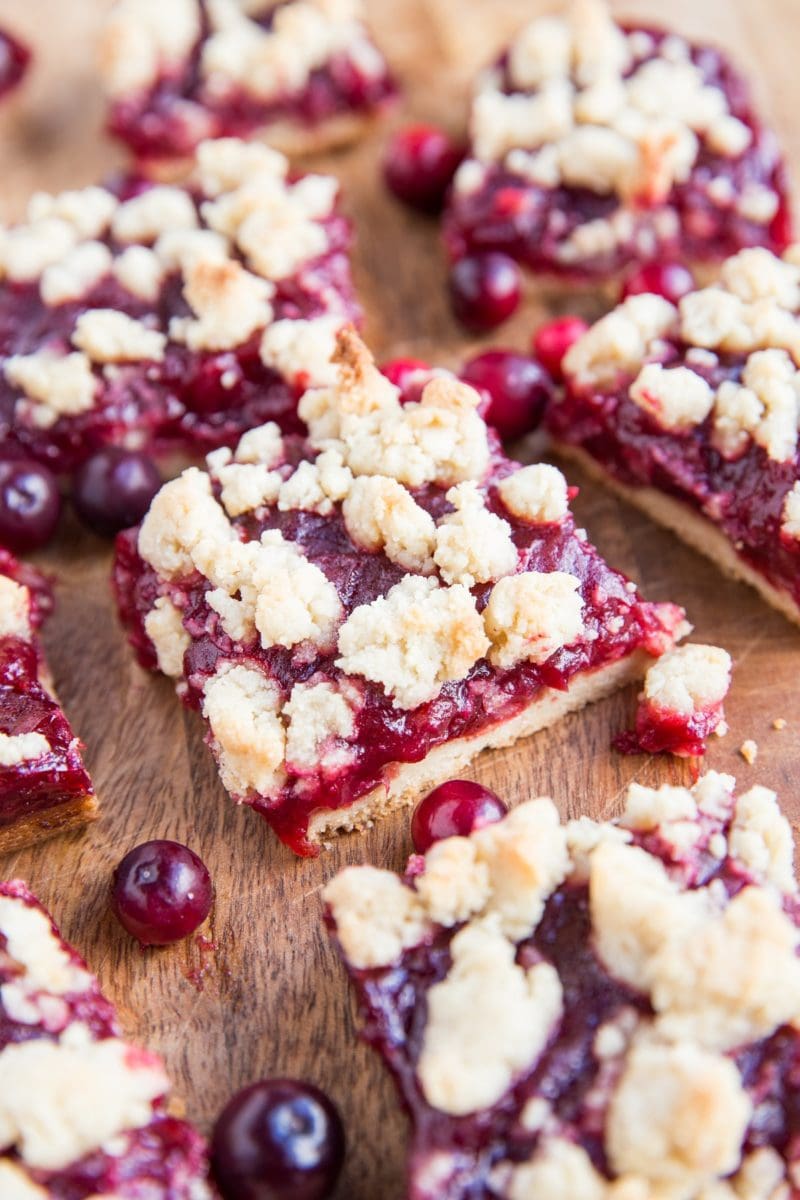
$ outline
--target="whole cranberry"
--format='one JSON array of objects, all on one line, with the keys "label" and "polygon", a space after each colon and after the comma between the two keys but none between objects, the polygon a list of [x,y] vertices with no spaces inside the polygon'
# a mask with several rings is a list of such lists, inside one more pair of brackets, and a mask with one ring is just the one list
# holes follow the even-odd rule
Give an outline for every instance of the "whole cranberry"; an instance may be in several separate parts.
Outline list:
[{"label": "whole cranberry", "polygon": [[344,1160],[345,1141],[342,1123],[336,1108],[326,1095],[314,1086],[290,1079],[263,1080],[244,1089],[231,1099],[217,1120],[211,1140],[211,1157],[213,1173],[224,1200],[325,1200],[332,1195]]},{"label": "whole cranberry", "polygon": [[517,438],[535,429],[552,394],[552,382],[539,364],[525,355],[505,350],[492,350],[470,359],[460,373],[463,380],[476,388],[484,390],[490,397],[489,407],[484,414],[486,421],[494,427],[503,439]]},{"label": "whole cranberry", "polygon": [[74,476],[72,497],[74,506],[82,522],[96,533],[105,536],[112,536],[121,530],[137,524],[145,515],[154,496],[161,486],[161,475],[152,460],[142,453],[109,446],[98,451],[82,464]]},{"label": "whole cranberry", "polygon": [[691,272],[685,265],[676,262],[658,263],[653,262],[645,265],[631,273],[623,283],[622,298],[646,293],[658,295],[674,304],[695,288],[695,281]]},{"label": "whole cranberry", "polygon": [[124,857],[114,873],[112,885],[112,906],[123,928],[144,945],[166,945],[185,938],[195,931],[208,915],[213,899],[213,889],[209,873],[204,863],[192,850],[182,844],[166,840],[155,840],[138,845]]},{"label": "whole cranberry", "polygon": [[590,327],[585,320],[576,316],[564,316],[541,325],[534,335],[532,345],[536,358],[555,380],[561,378],[563,359],[570,348]]},{"label": "whole cranberry", "polygon": [[0,460],[0,545],[16,553],[32,551],[46,544],[54,533],[61,511],[61,500],[56,478],[49,469],[33,460],[23,459]]},{"label": "whole cranberry", "polygon": [[403,393],[414,384],[415,378],[423,374],[427,376],[431,370],[430,364],[422,360],[410,358],[399,358],[386,361],[380,368],[382,374]]},{"label": "whole cranberry", "polygon": [[460,259],[452,268],[449,284],[452,305],[455,316],[465,327],[474,332],[489,330],[499,325],[515,311],[521,299],[521,274],[517,263],[507,255],[491,251],[473,254]]},{"label": "whole cranberry", "polygon": [[464,837],[477,830],[502,819],[507,813],[507,807],[495,793],[472,781],[462,780],[451,780],[440,785],[426,796],[415,809],[411,823],[411,836],[416,853],[425,853],[434,843],[446,838],[459,836]]},{"label": "whole cranberry", "polygon": [[433,126],[417,124],[398,131],[390,140],[384,158],[383,167],[386,184],[396,197],[409,206],[426,213],[435,213],[441,211],[447,190],[464,155],[464,149],[443,131]]}]

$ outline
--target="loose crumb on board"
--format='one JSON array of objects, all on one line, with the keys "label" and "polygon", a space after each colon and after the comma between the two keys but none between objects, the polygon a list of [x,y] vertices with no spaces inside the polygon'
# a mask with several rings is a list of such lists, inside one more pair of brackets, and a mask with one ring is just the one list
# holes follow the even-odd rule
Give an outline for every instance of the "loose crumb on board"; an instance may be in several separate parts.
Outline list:
[{"label": "loose crumb on board", "polygon": [[779,731],[785,729],[787,726],[787,720],[781,717],[773,719],[772,728]]},{"label": "loose crumb on board", "polygon": [[739,748],[739,752],[742,758],[751,766],[755,763],[758,753],[758,747],[756,742],[752,739],[746,739]]}]

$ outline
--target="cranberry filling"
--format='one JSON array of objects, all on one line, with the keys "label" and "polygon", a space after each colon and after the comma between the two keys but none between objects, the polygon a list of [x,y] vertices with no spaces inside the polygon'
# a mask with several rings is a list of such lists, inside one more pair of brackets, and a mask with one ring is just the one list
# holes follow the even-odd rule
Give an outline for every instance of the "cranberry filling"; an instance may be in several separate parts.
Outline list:
[{"label": "cranberry filling", "polygon": [[697,709],[688,716],[656,705],[645,704],[639,707],[634,730],[621,733],[613,741],[614,748],[625,754],[654,753],[670,753],[679,757],[699,757],[706,753],[708,737],[720,726],[720,712],[718,706],[710,709]]},{"label": "cranberry filling", "polygon": [[[295,411],[303,381],[292,384],[261,362],[258,332],[246,343],[226,352],[197,352],[170,340],[162,362],[121,364],[112,372],[97,374],[98,396],[91,410],[58,421],[46,431],[14,418],[19,392],[0,375],[0,437],[5,451],[31,456],[57,473],[71,472],[97,450],[110,443],[131,445],[133,438],[155,456],[202,455],[219,446],[235,443],[245,430],[272,420],[291,433],[301,428]],[[155,313],[160,329],[167,331],[171,317],[188,315],[179,275],[167,277],[154,304],[135,297],[109,275],[80,300],[49,307],[41,299],[38,284],[5,284],[0,291],[0,358],[34,353],[46,346],[62,353],[71,349],[69,340],[78,316],[92,308],[111,308],[137,319]],[[361,319],[349,272],[350,224],[336,212],[323,222],[330,246],[324,255],[303,267],[298,275],[279,281],[272,302],[275,319],[310,319],[330,311],[330,296],[335,296],[344,320]],[[137,175],[119,180],[116,189],[121,199],[129,199],[152,185]],[[104,239],[113,251],[120,249],[111,238]]]},{"label": "cranberry filling", "polygon": [[[563,989],[563,1013],[554,1036],[533,1069],[519,1079],[495,1106],[464,1116],[452,1116],[428,1105],[416,1074],[427,1020],[427,991],[446,976],[451,964],[449,944],[460,928],[438,929],[427,942],[404,952],[400,961],[390,967],[371,969],[348,968],[357,990],[364,1040],[379,1051],[393,1075],[412,1121],[409,1200],[429,1200],[442,1196],[475,1200],[500,1200],[505,1194],[493,1173],[499,1163],[522,1163],[531,1157],[540,1135],[525,1128],[522,1116],[527,1101],[543,1097],[549,1104],[553,1121],[590,1156],[597,1170],[609,1177],[603,1134],[611,1084],[603,1083],[602,1066],[592,1047],[598,1028],[627,1012],[648,1018],[654,1014],[648,998],[613,979],[593,950],[587,886],[567,883],[551,895],[535,933],[517,946],[516,962],[527,967],[545,959],[556,967]],[[797,1098],[800,1075],[800,1034],[785,1026],[769,1038],[743,1048],[732,1055],[753,1102],[754,1114],[745,1139],[745,1153],[766,1145],[791,1158],[800,1129],[800,1108]],[[731,897],[752,881],[738,862],[716,860],[700,845],[683,861],[672,861],[676,848],[662,845],[657,835],[636,835],[633,842],[660,856],[681,885],[695,889],[717,878]],[[428,1165],[444,1154],[451,1170],[445,1179],[437,1169],[435,1191],[430,1188]],[[405,879],[411,883],[418,876],[422,860],[412,857]],[[720,829],[720,822],[707,818],[707,838]]]},{"label": "cranberry filling", "polygon": [[[800,471],[800,454],[787,462],[776,462],[753,440],[736,460],[724,459],[711,443],[712,418],[681,434],[670,433],[655,424],[627,395],[630,379],[621,380],[614,393],[584,392],[570,386],[559,402],[551,406],[546,420],[556,440],[581,447],[622,483],[634,487],[653,487],[684,503],[720,528],[746,563],[800,604],[800,542],[781,534],[783,504]],[[724,380],[740,381],[745,360],[741,355],[721,354],[716,366],[690,364],[714,389]],[[685,364],[687,348],[682,342],[666,342],[663,359],[666,366]]]},{"label": "cranberry filling", "polygon": [[[124,140],[141,160],[189,156],[203,138],[250,135],[261,127],[285,119],[308,129],[334,117],[349,114],[366,116],[386,105],[396,96],[396,87],[387,70],[374,75],[366,73],[343,52],[312,73],[300,91],[289,91],[264,101],[234,86],[224,92],[206,87],[200,73],[200,59],[205,33],[184,65],[160,77],[150,90],[113,103],[108,120],[109,133]],[[266,5],[258,23],[269,29],[277,5]],[[206,0],[199,0],[205,14]]]},{"label": "cranberry filling", "polygon": [[[541,666],[525,662],[502,672],[481,658],[463,680],[446,683],[436,699],[413,710],[396,709],[379,686],[360,679],[362,699],[347,767],[327,776],[289,777],[278,799],[250,798],[246,800],[265,817],[281,839],[302,855],[318,852],[307,836],[309,821],[316,810],[346,807],[378,785],[389,763],[420,762],[437,744],[478,733],[512,718],[547,687],[565,691],[576,673],[596,670],[642,648],[659,653],[667,627],[672,631],[681,618],[679,610],[646,604],[630,593],[624,577],[612,570],[590,544],[576,536],[571,516],[558,524],[533,526],[509,517],[491,488],[509,471],[507,460],[497,455],[489,480],[488,506],[509,521],[525,570],[570,572],[581,580],[586,634],[577,644],[560,650]],[[304,647],[296,653],[277,647],[263,650],[258,643],[234,644],[221,629],[218,618],[206,601],[207,581],[197,576],[174,584],[192,640],[183,664],[188,686],[181,689],[187,705],[200,707],[204,686],[221,659],[255,663],[267,671],[287,696],[293,685],[321,672],[334,681],[341,677],[334,650],[324,653]],[[248,539],[258,537],[265,528],[278,528],[286,539],[296,542],[336,587],[346,614],[386,593],[405,573],[380,553],[368,553],[350,541],[339,513],[326,518],[306,511],[273,512],[261,523],[248,516],[237,522]],[[144,631],[144,620],[159,593],[155,573],[138,557],[136,529],[119,535],[114,580],[121,615],[143,666],[155,667],[153,648]],[[414,493],[416,501],[437,517],[449,508],[441,491],[431,487]],[[485,606],[491,587],[485,584],[473,589],[479,610]]]},{"label": "cranberry filling", "polygon": [[18,86],[27,70],[31,59],[31,52],[29,48],[5,31],[0,31],[0,97],[4,96]]},{"label": "cranberry filling", "polygon": [[[750,127],[752,146],[738,159],[724,158],[703,145],[687,181],[674,186],[665,203],[635,211],[635,224],[648,230],[653,252],[643,254],[635,235],[604,253],[566,265],[559,257],[559,249],[578,227],[594,220],[611,218],[621,207],[619,199],[571,186],[543,187],[499,164],[489,167],[484,183],[474,192],[452,192],[444,223],[445,244],[453,260],[478,252],[501,251],[535,271],[582,279],[615,274],[632,264],[654,258],[682,261],[719,260],[746,246],[761,245],[780,252],[792,241],[786,174],[775,136],[763,127],[754,112],[746,83],[722,53],[712,47],[690,46],[691,61],[702,70],[706,83],[723,90],[731,113]],[[746,184],[761,184],[777,194],[779,208],[769,225],[760,225],[738,213],[735,207],[714,202],[708,191],[709,181],[718,178],[729,180],[732,196],[740,196]],[[635,62],[637,66],[655,56],[667,33],[647,28],[644,32],[653,39],[653,51]],[[677,216],[676,234],[659,230],[658,216],[671,209]],[[505,57],[499,64],[507,90],[511,90]]]}]

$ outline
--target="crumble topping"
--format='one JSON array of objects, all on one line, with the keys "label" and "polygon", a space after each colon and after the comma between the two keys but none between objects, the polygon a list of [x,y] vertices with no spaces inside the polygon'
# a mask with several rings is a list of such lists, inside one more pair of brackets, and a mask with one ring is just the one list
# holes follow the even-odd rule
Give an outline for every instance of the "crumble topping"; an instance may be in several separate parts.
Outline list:
[{"label": "crumble topping", "polygon": [[51,922],[41,909],[24,904],[14,898],[0,895],[0,931],[5,939],[5,951],[23,970],[18,983],[29,993],[47,992],[56,997],[84,990],[90,981],[89,973],[74,961],[61,942],[54,934]]},{"label": "crumble topping", "polygon": [[360,675],[380,685],[398,708],[413,708],[435,698],[445,681],[462,678],[490,646],[471,593],[463,586],[442,587],[433,579],[410,575],[390,589],[386,595],[355,609],[339,629],[337,666],[348,674]]},{"label": "crumble topping", "polygon": [[494,587],[484,613],[486,631],[492,643],[489,658],[497,667],[508,668],[526,660],[536,663],[544,662],[558,649],[577,640],[584,631],[582,614],[583,602],[579,593],[580,581],[566,572],[555,571],[550,573],[526,572],[501,579]]},{"label": "crumble topping", "polygon": [[213,737],[218,747],[220,773],[224,786],[234,795],[244,795],[250,791],[267,793],[272,790],[284,763],[286,736],[280,717],[280,694],[276,686],[260,671],[241,665],[227,665],[206,683],[202,714],[208,719]]},{"label": "crumble topping", "polygon": [[440,519],[436,532],[436,547],[434,559],[443,579],[449,584],[458,583],[470,588],[476,584],[496,580],[517,570],[518,556],[508,523],[485,508],[482,494],[474,483],[470,481],[451,488],[445,496],[456,511]]},{"label": "crumble topping", "polygon": [[286,748],[286,760],[291,769],[299,773],[336,768],[348,760],[351,754],[343,744],[353,734],[355,727],[355,713],[350,698],[331,684],[324,681],[314,684],[296,684],[283,711],[288,720]]},{"label": "crumble topping", "polygon": [[669,651],[652,665],[645,676],[644,692],[645,700],[688,717],[698,708],[705,709],[721,704],[730,688],[731,656],[722,648],[706,645],[688,644]]},{"label": "crumble topping", "polygon": [[[334,178],[312,174],[290,180],[287,162],[278,152],[228,139],[201,144],[197,168],[184,186],[151,185],[123,203],[102,187],[32,197],[25,223],[0,231],[0,273],[10,282],[36,286],[41,304],[55,312],[65,304],[84,302],[86,306],[59,335],[76,348],[73,355],[51,345],[33,354],[8,358],[1,365],[7,381],[20,391],[15,418],[44,430],[62,418],[86,412],[97,405],[106,364],[163,363],[171,345],[214,354],[235,349],[260,333],[262,361],[296,388],[333,381],[330,353],[345,302],[332,283],[319,290],[323,311],[311,320],[274,319],[275,282],[299,273],[330,249],[327,221],[334,210],[339,186]],[[113,307],[92,307],[94,289],[113,279],[149,310],[134,317]],[[173,315],[178,298],[172,286],[176,275],[190,314]]]},{"label": "crumble topping", "polygon": [[793,539],[800,539],[800,481],[796,481],[785,498],[782,513],[782,522],[781,529],[784,534]]},{"label": "crumble topping", "polygon": [[688,429],[704,420],[713,407],[715,394],[705,379],[686,367],[664,368],[660,363],[651,363],[644,366],[630,388],[630,398],[664,428],[673,431]]},{"label": "crumble topping", "polygon": [[[424,1135],[414,1145],[425,1172],[439,1162],[445,1187],[451,1175],[439,1158],[450,1148],[470,1145],[475,1123],[462,1127],[461,1119],[478,1113],[476,1163],[491,1154],[491,1187],[508,1200],[525,1200],[534,1195],[560,1200],[647,1200],[653,1197],[778,1200],[792,1174],[791,1149],[760,1134],[768,1110],[779,1126],[789,1099],[791,1059],[769,1058],[774,1033],[790,1034],[800,1016],[800,931],[784,906],[796,890],[791,860],[792,832],[772,793],[758,787],[736,799],[734,779],[710,772],[692,788],[632,786],[620,824],[580,820],[561,827],[551,800],[525,801],[501,821],[463,838],[446,839],[412,860],[404,880],[371,867],[347,868],[323,893],[343,954],[352,968],[386,969],[369,980],[369,996],[385,1002],[404,984],[404,1026],[393,1002],[384,1014],[394,1033],[387,1040],[385,1024],[371,1029],[401,1065],[408,1063],[437,1124],[432,1164]],[[539,823],[524,824],[526,812],[546,815],[560,839],[543,848],[541,862],[560,860],[531,919],[515,927],[499,927],[480,851],[487,837],[504,840],[508,852],[522,858],[542,841]],[[603,1011],[605,981],[593,975],[596,956],[612,989],[624,983],[649,1004],[621,994],[590,1042],[592,1058],[581,1067],[572,1005],[582,1004],[572,978],[573,964],[588,970],[589,1008],[576,1019],[592,1021],[594,1003]],[[679,860],[663,848],[676,821],[693,827]],[[712,838],[723,840],[719,870],[704,883],[703,855]],[[386,913],[406,915],[401,934],[385,939]],[[529,943],[551,896],[548,923],[541,939]],[[587,886],[590,926],[584,929],[582,891]],[[373,926],[372,897],[387,897]],[[456,930],[448,944],[441,935],[448,927]],[[460,1187],[473,1175],[458,1174]],[[494,878],[504,879],[505,861]],[[443,1128],[443,1113],[455,1120]]]},{"label": "crumble topping", "polygon": [[166,595],[156,599],[153,609],[147,615],[144,622],[147,635],[155,648],[159,670],[169,677],[176,678],[182,674],[184,655],[190,644],[191,639],[183,624],[181,612]]},{"label": "crumble topping", "polygon": [[559,469],[549,464],[535,464],[524,467],[501,480],[497,487],[500,498],[507,510],[519,518],[535,524],[563,521],[568,512],[568,490],[566,480]]},{"label": "crumble topping", "polygon": [[30,613],[31,604],[30,593],[26,587],[5,575],[0,573],[0,637],[19,637],[27,640],[31,636]]},{"label": "crumble topping", "polygon": [[49,741],[41,733],[33,732],[10,736],[0,731],[0,767],[14,766],[23,762],[36,760],[50,751]]},{"label": "crumble topping", "polygon": [[739,748],[739,752],[743,759],[751,766],[755,763],[758,753],[758,744],[752,739],[746,739]]},{"label": "crumble topping", "polygon": [[427,1101],[440,1110],[459,1115],[490,1106],[503,1096],[517,1073],[540,1055],[562,1010],[562,992],[558,974],[550,964],[540,963],[526,970],[515,963],[513,946],[491,921],[471,923],[454,937],[451,946],[452,963],[445,979],[428,990],[428,1018],[417,1071]]},{"label": "crumble topping", "polygon": [[92,362],[101,363],[132,362],[139,360],[163,360],[166,340],[163,334],[146,326],[143,322],[111,309],[95,309],[81,314],[78,318],[72,338],[73,345],[84,352]]},{"label": "crumble topping", "polygon": [[390,560],[410,571],[428,574],[434,570],[433,553],[437,543],[437,532],[433,519],[427,511],[418,505],[406,488],[395,480],[381,475],[359,476],[354,480],[344,500],[342,512],[348,534],[356,543],[371,551],[382,550]]},{"label": "crumble topping", "polygon": [[[472,151],[478,163],[496,162],[550,189],[563,185],[588,189],[599,194],[616,194],[626,206],[662,204],[676,184],[686,181],[704,148],[724,158],[738,159],[752,146],[751,128],[729,112],[727,96],[721,87],[706,83],[702,69],[689,59],[689,44],[676,36],[637,47],[615,24],[604,0],[576,0],[567,19],[548,17],[536,19],[521,31],[509,48],[507,61],[508,91],[500,73],[486,72],[474,97],[471,116]],[[748,208],[750,219],[767,224],[775,214],[754,200]]]},{"label": "crumble topping", "polygon": [[[800,319],[800,271],[793,248],[781,259],[763,248],[743,250],[723,264],[719,283],[683,296],[678,312],[659,297],[632,297],[600,321],[571,347],[564,360],[565,372],[579,388],[604,390],[617,384],[627,374],[634,376],[628,395],[667,431],[688,431],[711,417],[711,443],[725,458],[736,459],[753,440],[774,462],[788,462],[796,455],[800,420]],[[726,378],[713,389],[703,374],[703,367],[716,365],[719,352],[745,356],[740,382]],[[685,365],[667,367],[659,359],[665,356],[664,336],[686,344]],[[631,310],[632,301],[645,301],[644,306]],[[642,314],[650,319],[646,329],[642,325]]]},{"label": "crumble topping", "polygon": [[201,32],[201,12],[197,0],[172,0],[166,5],[157,0],[118,0],[108,19],[101,44],[100,65],[106,85],[112,94],[120,96],[149,87],[160,74],[181,63],[189,56]]},{"label": "crumble topping", "polygon": [[328,515],[334,510],[334,504],[347,498],[353,485],[353,477],[338,449],[331,448],[320,453],[313,463],[306,461],[301,462],[291,476],[281,484],[278,495],[278,507],[281,512],[297,509],[317,512],[322,515]]}]

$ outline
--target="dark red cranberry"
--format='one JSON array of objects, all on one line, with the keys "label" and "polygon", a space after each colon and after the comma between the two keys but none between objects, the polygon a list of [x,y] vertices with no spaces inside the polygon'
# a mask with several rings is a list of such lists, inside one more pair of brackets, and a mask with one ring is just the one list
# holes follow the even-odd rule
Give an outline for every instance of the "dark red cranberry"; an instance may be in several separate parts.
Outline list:
[{"label": "dark red cranberry", "polygon": [[521,298],[521,274],[517,263],[507,255],[491,251],[465,256],[453,266],[450,277],[450,293],[453,310],[458,320],[467,328],[475,332],[492,329],[508,318],[517,308]]},{"label": "dark red cranberry", "polygon": [[508,810],[503,801],[491,791],[472,781],[462,780],[451,780],[440,785],[427,795],[416,808],[412,817],[411,828],[412,842],[417,853],[425,853],[434,843],[449,837],[459,836],[463,837],[503,818]]},{"label": "dark red cranberry", "polygon": [[288,1079],[263,1080],[246,1088],[230,1100],[218,1119],[212,1136],[211,1151],[213,1174],[225,1200],[325,1200],[332,1195],[344,1160],[345,1142],[342,1123],[336,1108],[324,1093],[311,1085]]},{"label": "dark red cranberry", "polygon": [[534,335],[532,342],[534,353],[539,361],[553,378],[560,379],[563,358],[574,343],[588,330],[589,326],[585,320],[576,316],[565,316],[548,322],[540,327]]},{"label": "dark red cranberry", "polygon": [[465,364],[460,376],[469,384],[488,393],[491,401],[484,414],[486,421],[495,427],[502,438],[507,439],[520,437],[536,428],[552,392],[551,380],[539,364],[528,357],[511,351],[493,350],[474,357]]},{"label": "dark red cranberry", "polygon": [[447,190],[464,155],[464,149],[444,132],[436,127],[421,124],[407,127],[394,135],[388,144],[383,166],[386,183],[395,196],[407,205],[424,212],[435,213],[441,211]]},{"label": "dark red cranberry", "polygon": [[138,523],[145,515],[154,496],[161,486],[161,478],[155,463],[144,454],[115,447],[107,447],[98,451],[77,470],[73,482],[73,504],[82,522],[96,533],[109,536]]},{"label": "dark red cranberry", "polygon": [[60,514],[61,500],[56,479],[50,469],[32,460],[12,459],[0,462],[0,545],[16,553],[32,551],[46,544],[54,533]]},{"label": "dark red cranberry", "polygon": [[382,374],[395,386],[402,392],[413,382],[413,377],[422,372],[428,373],[431,369],[430,364],[421,360],[410,358],[398,358],[387,361],[380,368]]},{"label": "dark red cranberry", "polygon": [[213,888],[208,870],[200,858],[185,845],[167,840],[155,840],[138,845],[124,857],[115,871],[112,886],[112,905],[122,927],[144,945],[166,945],[190,936],[208,916],[213,898]]},{"label": "dark red cranberry", "polygon": [[695,289],[696,285],[691,271],[681,263],[654,263],[645,265],[631,273],[623,283],[622,298],[646,293],[658,295],[675,304],[684,296]]}]

